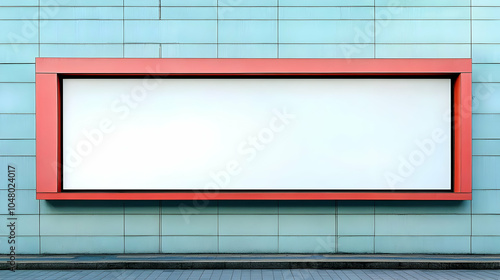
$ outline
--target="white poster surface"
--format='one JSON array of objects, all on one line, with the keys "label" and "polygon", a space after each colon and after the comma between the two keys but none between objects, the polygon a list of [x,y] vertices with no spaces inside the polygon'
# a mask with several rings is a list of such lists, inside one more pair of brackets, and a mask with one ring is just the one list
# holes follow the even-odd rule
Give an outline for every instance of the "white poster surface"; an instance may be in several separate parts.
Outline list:
[{"label": "white poster surface", "polygon": [[62,117],[63,153],[63,190],[70,190],[309,190],[451,190],[451,122],[449,118],[451,105],[451,79],[416,79],[248,78],[210,78],[126,79],[82,79],[63,79]]}]

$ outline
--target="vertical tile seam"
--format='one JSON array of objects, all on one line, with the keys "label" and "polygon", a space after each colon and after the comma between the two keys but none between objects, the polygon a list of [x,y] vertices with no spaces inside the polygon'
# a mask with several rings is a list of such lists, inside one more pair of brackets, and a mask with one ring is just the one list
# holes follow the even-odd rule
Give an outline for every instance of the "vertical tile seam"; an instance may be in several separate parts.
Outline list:
[{"label": "vertical tile seam", "polygon": [[335,237],[335,244],[334,253],[338,253],[338,245],[339,241],[338,230],[338,201],[335,201],[335,207],[334,211],[335,221],[335,227],[334,231]]},{"label": "vertical tile seam", "polygon": [[[38,201],[38,211],[39,209],[38,216],[39,223],[38,228],[39,232],[38,234],[39,240],[38,253],[41,254],[41,247],[42,243],[41,238],[41,207],[39,199]],[[38,31],[38,55],[40,58],[40,26],[40,0],[38,0],[38,27],[37,25]],[[36,149],[35,151],[35,169],[36,167]],[[35,107],[35,117],[36,115],[36,105]],[[36,135],[36,126],[35,128],[35,137]],[[35,92],[35,96],[36,98],[36,94]],[[36,173],[35,171],[35,175],[36,177]],[[36,181],[35,184],[36,186]]]},{"label": "vertical tile seam", "polygon": [[376,224],[375,226],[376,220],[376,201],[373,201],[373,253],[377,252],[375,250],[375,236]]},{"label": "vertical tile seam", "polygon": [[[216,15],[216,58],[219,58],[219,23],[219,0],[217,0]],[[218,212],[218,207],[219,207],[217,202],[217,214]]]},{"label": "vertical tile seam", "polygon": [[[277,58],[280,58],[279,49],[280,49],[279,34],[279,20],[280,22],[279,15],[280,6],[279,4],[279,0],[277,0],[277,30],[276,28],[277,34],[277,45],[276,43],[277,49]],[[279,201],[278,203],[278,208],[279,206]],[[278,214],[279,212],[279,207],[278,209]]]},{"label": "vertical tile seam", "polygon": [[472,23],[473,25],[472,20],[473,20],[472,15],[473,15],[472,12],[472,0],[468,0],[470,1],[470,57],[472,60],[473,50],[472,52],[473,46],[473,42],[472,38],[473,40],[472,33]]},{"label": "vertical tile seam", "polygon": [[38,234],[39,244],[38,248],[39,252],[37,253],[41,254],[41,218],[40,214],[41,216],[40,208],[41,210],[40,201],[38,201],[38,211],[39,209],[38,217],[39,221],[38,228],[39,232]]},{"label": "vertical tile seam", "polygon": [[[472,5],[472,0],[469,0],[470,4],[470,57],[472,61],[473,49],[473,42],[472,37],[473,39],[472,33],[473,31],[472,26],[473,22]],[[473,201],[471,199],[470,208],[470,235],[469,246],[470,254],[472,254],[473,250],[473,246],[472,244],[473,240],[472,236],[473,232],[473,223],[472,218],[473,220],[472,213],[472,205]],[[472,173],[471,176],[473,175]]]},{"label": "vertical tile seam", "polygon": [[[162,18],[161,11],[161,0],[158,0],[159,8],[159,20],[158,18],[160,25],[161,23],[161,16]],[[159,47],[159,56],[157,57],[162,58],[162,43],[160,40]]]},{"label": "vertical tile seam", "polygon": [[125,57],[124,54],[124,41],[125,33],[124,28],[125,30],[124,25],[124,18],[125,14],[124,11],[125,7],[124,2],[126,0],[122,0],[122,55],[123,59]]},{"label": "vertical tile seam", "polygon": [[163,253],[162,246],[162,202],[163,201],[159,200],[159,208],[158,212],[159,218],[159,244],[158,253]]},{"label": "vertical tile seam", "polygon": [[279,254],[280,252],[280,242],[279,244],[280,238],[280,230],[279,232],[280,226],[280,201],[277,201],[277,250]]},{"label": "vertical tile seam", "polygon": [[374,43],[373,41],[374,58],[376,58],[376,11],[376,0],[373,0],[373,19],[374,25],[373,29],[374,29],[373,35]]},{"label": "vertical tile seam", "polygon": [[38,0],[38,27],[37,25],[38,33],[38,55],[40,58],[40,22],[41,24],[40,17],[40,11],[41,13],[40,6],[40,0]]},{"label": "vertical tile seam", "polygon": [[[218,201],[216,203],[216,209],[217,217],[216,221],[217,227],[217,233],[216,231],[217,237],[217,248],[216,252],[219,253],[220,253],[220,226],[219,219],[220,214],[219,209],[220,205]],[[218,44],[217,45],[218,47]]]},{"label": "vertical tile seam", "polygon": [[123,216],[123,251],[124,255],[126,252],[126,241],[125,243],[126,238],[125,223],[126,223],[125,218],[125,202],[122,202]]}]

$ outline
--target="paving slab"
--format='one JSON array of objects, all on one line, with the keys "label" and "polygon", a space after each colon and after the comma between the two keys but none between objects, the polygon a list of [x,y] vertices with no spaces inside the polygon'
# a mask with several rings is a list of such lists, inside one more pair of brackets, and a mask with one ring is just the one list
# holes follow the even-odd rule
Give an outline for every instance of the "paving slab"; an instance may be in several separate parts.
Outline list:
[{"label": "paving slab", "polygon": [[[115,255],[17,255],[15,261],[17,270],[50,269],[500,269],[500,255],[433,255],[411,254],[117,254]],[[0,269],[9,269],[9,255],[0,255]]]}]

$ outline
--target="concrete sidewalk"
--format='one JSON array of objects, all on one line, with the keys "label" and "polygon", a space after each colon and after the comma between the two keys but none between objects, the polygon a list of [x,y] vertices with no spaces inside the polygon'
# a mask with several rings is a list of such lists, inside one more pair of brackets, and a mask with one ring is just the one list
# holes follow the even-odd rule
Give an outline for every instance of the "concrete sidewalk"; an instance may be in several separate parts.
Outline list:
[{"label": "concrete sidewalk", "polygon": [[[121,254],[117,255],[16,255],[16,270],[22,270],[27,269],[31,270],[36,269],[294,269],[299,268],[306,269],[500,269],[500,255],[442,255],[386,254]],[[0,255],[0,269],[9,269],[9,255]]]},{"label": "concrete sidewalk", "polygon": [[15,272],[0,270],[0,280],[45,280],[49,279],[88,280],[157,280],[161,279],[178,280],[422,280],[496,280],[500,279],[500,270],[423,270],[411,269],[407,270],[399,269],[386,270],[382,269],[346,269],[342,270],[324,269],[219,269],[191,269],[168,269],[160,270],[138,269],[116,270],[111,269],[107,270],[19,270]]}]

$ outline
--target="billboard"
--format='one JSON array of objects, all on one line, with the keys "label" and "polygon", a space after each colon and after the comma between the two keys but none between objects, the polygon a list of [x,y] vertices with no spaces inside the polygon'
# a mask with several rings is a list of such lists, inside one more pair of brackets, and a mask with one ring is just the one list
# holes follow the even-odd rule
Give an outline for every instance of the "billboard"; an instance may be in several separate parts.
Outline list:
[{"label": "billboard", "polygon": [[457,200],[470,199],[471,132],[470,127],[470,59],[359,59],[355,60],[333,59],[114,59],[38,58],[37,66],[37,199],[192,199],[203,196],[209,199],[352,199]]}]

